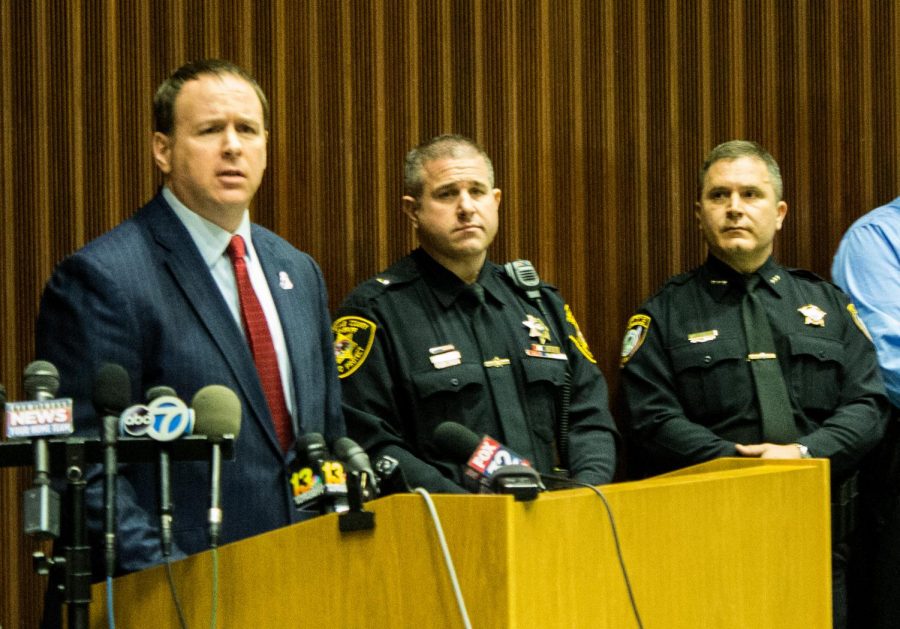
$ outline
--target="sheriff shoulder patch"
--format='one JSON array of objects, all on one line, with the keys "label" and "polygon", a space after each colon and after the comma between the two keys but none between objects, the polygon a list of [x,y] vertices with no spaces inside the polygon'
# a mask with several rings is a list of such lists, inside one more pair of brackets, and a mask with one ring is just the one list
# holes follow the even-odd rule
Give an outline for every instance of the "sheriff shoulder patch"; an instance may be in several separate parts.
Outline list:
[{"label": "sheriff shoulder patch", "polygon": [[629,320],[627,326],[627,330],[624,337],[621,353],[621,365],[626,364],[635,354],[644,341],[650,326],[651,320],[649,316],[641,314],[635,314]]},{"label": "sheriff shoulder patch", "polygon": [[568,304],[564,304],[564,308],[566,320],[574,329],[574,334],[569,336],[569,338],[575,346],[589,362],[596,364],[596,360],[589,348],[587,341],[583,335],[571,309]]},{"label": "sheriff shoulder patch", "polygon": [[847,305],[847,309],[851,316],[851,317],[855,324],[859,329],[866,337],[870,342],[874,342],[867,328],[859,316],[856,308],[854,304],[851,303]]},{"label": "sheriff shoulder patch", "polygon": [[334,352],[337,365],[338,377],[342,379],[348,377],[361,366],[369,354],[375,338],[376,324],[364,318],[355,316],[343,316],[333,322],[332,328],[334,335]]}]

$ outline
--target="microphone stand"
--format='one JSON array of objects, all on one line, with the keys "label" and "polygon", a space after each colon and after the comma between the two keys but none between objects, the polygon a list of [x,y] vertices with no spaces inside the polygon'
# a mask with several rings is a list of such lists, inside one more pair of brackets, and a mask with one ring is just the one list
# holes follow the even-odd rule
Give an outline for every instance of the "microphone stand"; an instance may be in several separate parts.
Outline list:
[{"label": "microphone stand", "polygon": [[66,475],[71,501],[70,506],[72,517],[72,533],[70,545],[65,548],[65,587],[68,618],[68,626],[73,629],[87,629],[89,625],[89,606],[91,599],[91,563],[86,521],[85,500],[86,481],[84,477],[85,454],[83,441],[71,439],[66,442]]},{"label": "microphone stand", "polygon": [[363,503],[364,489],[366,481],[365,475],[353,470],[346,474],[347,478],[348,500],[349,508],[338,516],[339,529],[342,533],[365,530],[371,530],[375,528],[374,513],[363,509]]},{"label": "microphone stand", "polygon": [[[66,535],[62,556],[47,557],[41,550],[32,554],[33,567],[39,575],[48,576],[51,572],[63,574],[63,584],[69,629],[88,629],[92,582],[91,561],[91,548],[89,543],[85,502],[86,481],[84,472],[87,465],[104,462],[106,444],[100,438],[45,438],[51,466],[58,473],[63,464],[68,487],[66,506],[70,515],[70,535]],[[151,463],[159,459],[159,442],[140,438],[119,438],[118,460],[124,463]],[[167,455],[177,461],[197,461],[209,458],[208,439],[204,436],[188,436],[166,444]],[[34,464],[34,448],[29,440],[0,442],[0,467],[26,467]],[[234,439],[229,435],[220,438],[221,456],[229,460],[234,459]]]}]

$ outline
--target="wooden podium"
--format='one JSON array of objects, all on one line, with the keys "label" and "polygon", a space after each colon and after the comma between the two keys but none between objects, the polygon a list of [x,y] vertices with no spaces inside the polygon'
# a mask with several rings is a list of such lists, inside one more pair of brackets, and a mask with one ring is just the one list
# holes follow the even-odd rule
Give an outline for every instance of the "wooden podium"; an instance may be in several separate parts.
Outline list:
[{"label": "wooden podium", "polygon": [[[829,480],[827,460],[773,461],[723,459],[650,479],[601,487],[613,511],[636,602],[646,629],[830,628],[831,624]],[[375,530],[340,534],[336,515],[328,515],[219,548],[218,628],[263,629],[276,628],[463,627],[424,498],[414,494],[390,496],[366,504],[375,514]],[[587,488],[544,493],[533,503],[517,503],[509,496],[433,496],[474,628],[636,628],[614,545],[610,524],[600,499]],[[162,566],[114,580],[117,627],[179,627]],[[173,564],[174,579],[190,628],[210,626],[213,555],[208,551]],[[94,585],[91,611],[92,627],[106,627],[104,585]]]}]

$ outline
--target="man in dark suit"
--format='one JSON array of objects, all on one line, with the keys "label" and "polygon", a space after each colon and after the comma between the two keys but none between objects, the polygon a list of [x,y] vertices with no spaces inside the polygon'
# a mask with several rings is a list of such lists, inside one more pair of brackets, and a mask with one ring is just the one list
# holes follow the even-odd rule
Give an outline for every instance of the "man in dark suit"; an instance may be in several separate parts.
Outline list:
[{"label": "man in dark suit", "polygon": [[[231,542],[301,520],[293,505],[289,479],[295,437],[305,432],[322,433],[328,442],[344,434],[324,282],[316,262],[281,238],[250,221],[248,208],[265,172],[269,106],[258,84],[246,71],[230,63],[214,60],[184,65],[162,84],[154,99],[153,157],[166,178],[163,189],[134,216],[60,263],[43,293],[36,335],[37,357],[51,362],[60,369],[60,396],[75,399],[75,423],[80,432],[96,434],[98,423],[91,402],[92,381],[97,368],[106,361],[123,365],[131,377],[132,399],[142,401],[147,388],[165,384],[188,402],[205,385],[218,384],[231,388],[241,400],[242,420],[234,461],[224,462],[221,476],[223,519],[220,543]],[[120,470],[118,502],[118,572],[134,571],[161,562],[156,470],[154,465],[132,464]],[[174,558],[208,548],[209,463],[172,463]],[[90,530],[96,536],[102,521],[100,483],[90,482],[87,495]],[[250,310],[259,316],[248,324]]]}]

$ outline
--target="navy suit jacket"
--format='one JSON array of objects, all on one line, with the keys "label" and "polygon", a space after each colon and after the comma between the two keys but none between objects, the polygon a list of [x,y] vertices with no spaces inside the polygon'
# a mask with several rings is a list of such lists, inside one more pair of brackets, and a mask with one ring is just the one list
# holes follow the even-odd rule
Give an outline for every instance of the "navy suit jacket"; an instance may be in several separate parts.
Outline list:
[{"label": "navy suit jacket", "polygon": [[[231,542],[304,519],[294,509],[286,470],[295,454],[281,452],[250,350],[190,235],[160,194],[135,215],[60,263],[44,290],[36,330],[37,357],[51,362],[59,369],[61,382],[58,397],[74,397],[76,430],[97,437],[99,424],[90,399],[94,375],[103,362],[121,363],[131,376],[133,400],[144,402],[144,391],[155,385],[170,385],[186,403],[205,385],[218,384],[231,388],[242,401],[242,419],[235,460],[223,463],[221,482],[224,518],[220,543]],[[265,228],[252,225],[252,238],[282,322],[293,374],[295,432],[320,432],[329,443],[344,433],[325,286],[319,268],[311,258]],[[162,561],[159,536],[157,470],[153,464],[124,465],[120,473],[118,508],[119,572],[135,571]],[[172,463],[173,528],[178,557],[208,548],[209,466],[207,462]],[[89,523],[95,546],[102,523],[102,486],[95,468],[87,493]],[[99,564],[100,552],[94,552],[95,577]]]}]

